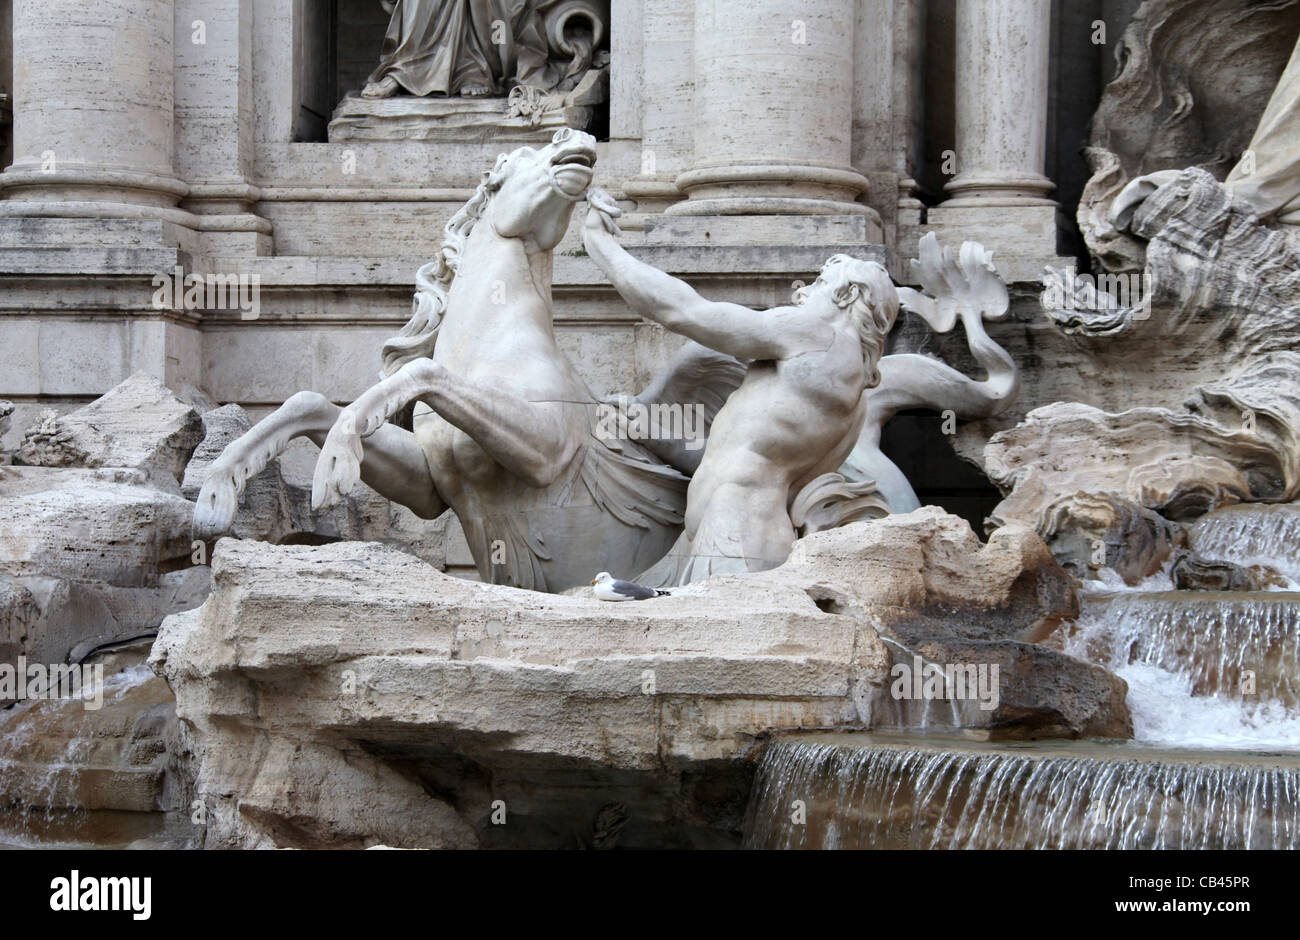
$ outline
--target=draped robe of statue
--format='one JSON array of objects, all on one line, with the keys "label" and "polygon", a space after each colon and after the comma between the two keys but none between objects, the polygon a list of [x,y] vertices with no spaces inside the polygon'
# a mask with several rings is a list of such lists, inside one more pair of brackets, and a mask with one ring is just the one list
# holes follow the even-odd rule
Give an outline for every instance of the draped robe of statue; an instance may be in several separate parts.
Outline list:
[{"label": "draped robe of statue", "polygon": [[1300,226],[1300,42],[1298,42],[1286,68],[1270,99],[1247,152],[1225,181],[1234,195],[1247,201],[1264,221],[1278,224]]},{"label": "draped robe of statue", "polygon": [[396,0],[378,68],[368,79],[374,85],[389,77],[408,93],[418,96],[501,95],[515,85],[527,85],[549,90],[554,84],[548,70],[548,49],[538,0]]}]

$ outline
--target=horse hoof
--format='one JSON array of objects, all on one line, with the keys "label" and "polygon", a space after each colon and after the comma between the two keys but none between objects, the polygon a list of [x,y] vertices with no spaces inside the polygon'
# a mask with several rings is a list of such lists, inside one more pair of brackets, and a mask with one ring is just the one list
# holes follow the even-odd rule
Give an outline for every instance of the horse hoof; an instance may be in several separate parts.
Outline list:
[{"label": "horse hoof", "polygon": [[202,539],[210,539],[229,531],[238,505],[238,495],[237,488],[232,478],[228,474],[216,473],[210,475],[203,485],[198,496],[192,524],[194,534]]},{"label": "horse hoof", "polygon": [[362,447],[360,437],[354,434],[341,434],[333,429],[327,438],[317,462],[312,491],[312,506],[314,510],[327,509],[335,505],[359,482]]}]

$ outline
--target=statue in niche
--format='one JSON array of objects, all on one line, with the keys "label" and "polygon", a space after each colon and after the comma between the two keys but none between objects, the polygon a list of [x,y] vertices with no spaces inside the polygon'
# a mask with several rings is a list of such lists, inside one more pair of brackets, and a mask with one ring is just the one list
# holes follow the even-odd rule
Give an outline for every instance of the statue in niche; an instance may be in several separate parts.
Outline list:
[{"label": "statue in niche", "polygon": [[381,0],[390,18],[379,65],[360,92],[344,98],[330,126],[330,140],[377,140],[410,139],[475,140],[498,136],[544,141],[562,126],[589,127],[595,106],[607,100],[608,52],[601,48],[608,31],[609,0]]},{"label": "statue in niche", "polygon": [[547,87],[548,47],[536,0],[381,0],[391,18],[379,66],[371,76],[361,95],[378,99],[403,92],[417,96],[434,95],[480,97],[500,95],[504,84]]}]

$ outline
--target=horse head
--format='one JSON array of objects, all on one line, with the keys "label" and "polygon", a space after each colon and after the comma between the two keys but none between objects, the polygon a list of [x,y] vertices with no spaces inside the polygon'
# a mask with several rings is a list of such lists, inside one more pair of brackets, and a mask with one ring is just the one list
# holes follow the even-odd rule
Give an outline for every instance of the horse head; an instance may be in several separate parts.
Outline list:
[{"label": "horse head", "polygon": [[583,198],[593,178],[596,159],[596,141],[591,135],[563,127],[554,136],[550,144],[538,149],[523,147],[499,158],[490,176],[496,190],[483,215],[497,235],[504,238],[522,238],[544,251],[552,250],[560,241],[568,228],[574,205]]}]

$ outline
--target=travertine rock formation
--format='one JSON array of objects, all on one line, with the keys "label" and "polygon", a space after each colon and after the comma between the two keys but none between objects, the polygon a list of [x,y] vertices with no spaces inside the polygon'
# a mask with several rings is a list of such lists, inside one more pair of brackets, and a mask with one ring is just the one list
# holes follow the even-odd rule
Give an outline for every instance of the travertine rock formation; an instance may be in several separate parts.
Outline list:
[{"label": "travertine rock formation", "polygon": [[1120,575],[1126,583],[1133,585],[1161,570],[1177,548],[1186,545],[1187,539],[1183,528],[1151,510],[1114,496],[1078,492],[1055,501],[1048,509],[1044,537],[1058,561],[1079,578],[1095,578],[1101,569],[1108,568]]},{"label": "travertine rock formation", "polygon": [[28,640],[40,619],[41,611],[30,590],[19,581],[0,573],[0,663],[14,663],[25,650]]},{"label": "travertine rock formation", "polygon": [[[1058,403],[1034,410],[1021,425],[993,436],[985,450],[986,473],[1009,495],[993,514],[994,524],[1016,518],[1030,523],[1046,536],[1054,528],[1050,509],[1057,500],[1083,492],[1120,498],[1176,521],[1189,521],[1221,506],[1237,502],[1286,502],[1300,495],[1300,255],[1286,234],[1262,225],[1251,209],[1205,171],[1188,168],[1128,209],[1127,228],[1146,243],[1142,304],[1047,304],[1046,313],[1091,353],[1108,382],[1129,382],[1142,406],[1113,414],[1080,403]],[[1145,390],[1152,375],[1160,377],[1160,386]]]},{"label": "travertine rock formation", "polygon": [[[882,702],[890,663],[908,641],[925,645],[929,658],[959,654],[1004,667],[1003,708],[983,714],[995,734],[1127,734],[1124,684],[1104,671],[1021,640],[1073,610],[1072,581],[1028,528],[1011,526],[983,547],[964,521],[930,509],[817,534],[801,541],[786,566],[760,574],[719,577],[678,589],[669,597],[637,604],[603,604],[587,596],[548,595],[448,578],[407,554],[374,544],[281,547],[222,539],[214,557],[214,593],[202,607],[167,619],[150,661],[173,687],[195,757],[197,793],[208,809],[207,846],[417,846],[590,844],[598,818],[613,798],[627,804],[623,845],[723,845],[735,842],[750,772],[744,760],[764,734],[778,729],[870,727],[893,720]],[[592,829],[574,833],[573,819],[593,820]]]},{"label": "travertine rock formation", "polygon": [[1262,565],[1244,566],[1227,561],[1206,559],[1193,552],[1183,552],[1175,558],[1170,569],[1171,580],[1178,590],[1192,590],[1250,592],[1265,591],[1272,587],[1286,587],[1288,583],[1286,578],[1270,567]]},{"label": "travertine rock formation", "polygon": [[77,660],[99,646],[153,633],[166,615],[201,604],[209,588],[205,558],[194,556],[190,528],[193,505],[180,496],[179,479],[203,431],[198,412],[152,377],[139,372],[97,400],[62,417],[47,415],[29,430],[16,457],[20,466],[0,466],[0,661],[12,663],[22,654],[31,662],[58,663]]},{"label": "travertine rock formation", "polygon": [[31,660],[49,663],[64,662],[73,651],[154,631],[165,615],[200,603],[207,590],[207,568],[192,567],[189,523],[193,506],[178,495],[150,487],[142,470],[0,467],[0,572],[9,581],[11,602],[4,605],[9,622],[0,628],[8,633],[14,657],[25,653]]},{"label": "travertine rock formation", "polygon": [[17,453],[17,462],[30,466],[53,467],[119,467],[143,470],[149,483],[174,492],[192,452],[204,436],[198,411],[180,400],[158,380],[144,373],[135,374],[92,403],[63,417],[49,412],[37,425],[28,431]]},{"label": "travertine rock formation", "polygon": [[[19,654],[47,664],[79,658],[99,646],[154,633],[165,615],[199,605],[208,592],[207,547],[194,542],[191,526],[195,496],[212,460],[228,442],[249,428],[248,418],[236,404],[216,409],[195,389],[184,393],[190,404],[147,375],[136,374],[93,403],[61,417],[45,416],[25,437],[16,466],[0,465],[0,662],[14,662]],[[310,510],[310,490],[283,479],[277,462],[249,483],[250,498],[239,518],[239,534],[276,541],[325,541],[342,538],[385,539],[439,567],[445,564],[447,521],[425,522],[362,486],[335,510],[318,513]]]},{"label": "travertine rock formation", "polygon": [[869,529],[851,527],[846,538],[821,543],[808,539],[809,573],[828,568],[841,576],[820,583],[814,592],[838,583],[850,585],[853,602],[835,594],[830,608],[854,612],[874,622],[889,647],[893,663],[911,666],[918,655],[924,663],[999,666],[999,696],[995,709],[980,709],[971,701],[956,702],[937,715],[934,702],[899,702],[881,692],[877,697],[872,727],[983,728],[993,738],[1072,737],[1086,736],[1129,737],[1133,731],[1125,703],[1126,685],[1102,669],[1091,668],[1030,642],[1049,635],[1062,621],[1075,618],[1079,611],[1074,579],[1057,564],[1045,543],[1027,526],[1012,523],[994,532],[986,545],[981,544],[967,523],[932,506],[904,516],[892,516]]}]

